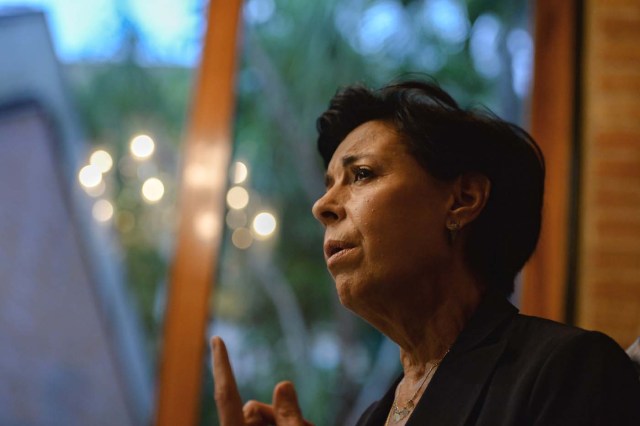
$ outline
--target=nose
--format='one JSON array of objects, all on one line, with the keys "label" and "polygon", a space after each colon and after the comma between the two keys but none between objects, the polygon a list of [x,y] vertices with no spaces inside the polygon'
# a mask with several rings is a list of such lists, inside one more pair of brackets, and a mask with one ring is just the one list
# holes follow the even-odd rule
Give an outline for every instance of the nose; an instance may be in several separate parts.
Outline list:
[{"label": "nose", "polygon": [[325,227],[342,219],[345,214],[342,204],[338,202],[334,189],[330,189],[321,197],[315,202],[312,208],[312,212],[315,218]]}]

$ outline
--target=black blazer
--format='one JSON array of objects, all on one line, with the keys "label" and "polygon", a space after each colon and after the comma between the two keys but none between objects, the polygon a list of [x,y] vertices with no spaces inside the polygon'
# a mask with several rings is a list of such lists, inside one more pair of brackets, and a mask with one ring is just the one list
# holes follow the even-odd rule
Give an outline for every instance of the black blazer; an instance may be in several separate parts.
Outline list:
[{"label": "black blazer", "polygon": [[[482,302],[436,372],[406,425],[460,426],[465,425],[490,426],[619,425],[640,426],[640,382],[627,355],[613,340],[602,333],[587,331],[539,318],[521,315],[503,297],[488,295]],[[382,398],[367,409],[358,422],[358,426],[384,426],[400,376]]]}]

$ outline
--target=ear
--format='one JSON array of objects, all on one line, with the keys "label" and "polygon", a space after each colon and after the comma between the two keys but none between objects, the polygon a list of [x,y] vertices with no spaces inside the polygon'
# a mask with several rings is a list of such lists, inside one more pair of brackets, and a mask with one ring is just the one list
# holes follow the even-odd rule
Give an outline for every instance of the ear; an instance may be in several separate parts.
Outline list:
[{"label": "ear", "polygon": [[448,223],[457,223],[458,228],[463,228],[477,218],[484,208],[488,200],[491,188],[491,184],[489,180],[485,175],[474,172],[469,172],[460,176],[454,181],[453,190],[453,195],[454,201],[448,213],[447,219]]}]

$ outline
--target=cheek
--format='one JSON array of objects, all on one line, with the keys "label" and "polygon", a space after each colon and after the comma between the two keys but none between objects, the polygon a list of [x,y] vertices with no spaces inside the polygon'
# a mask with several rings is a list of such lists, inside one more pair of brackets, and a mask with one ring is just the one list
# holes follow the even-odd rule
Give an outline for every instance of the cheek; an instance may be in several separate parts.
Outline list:
[{"label": "cheek", "polygon": [[438,214],[423,203],[409,202],[405,199],[389,199],[384,207],[371,207],[369,220],[363,222],[363,233],[367,238],[372,250],[372,255],[376,256],[376,260],[392,261],[399,266],[406,263],[424,262],[436,256],[446,248],[446,234],[444,226],[444,218],[440,218]]},{"label": "cheek", "polygon": [[416,227],[420,217],[421,213],[416,212],[412,202],[405,199],[405,197],[391,196],[380,198],[365,203],[362,208],[360,214],[362,219],[362,223],[369,231],[369,237],[378,238],[384,235],[386,238],[401,237],[398,233],[407,232]]},{"label": "cheek", "polygon": [[352,205],[349,214],[352,224],[360,235],[366,237],[369,232],[368,230],[376,225],[380,220],[378,213],[380,209],[377,209],[375,200],[369,197],[363,199],[358,203]]}]

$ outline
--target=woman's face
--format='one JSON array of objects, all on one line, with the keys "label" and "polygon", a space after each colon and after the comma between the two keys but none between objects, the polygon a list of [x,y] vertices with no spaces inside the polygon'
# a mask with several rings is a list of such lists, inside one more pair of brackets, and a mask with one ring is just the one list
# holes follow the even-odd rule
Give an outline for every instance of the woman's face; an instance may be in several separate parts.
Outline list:
[{"label": "woman's face", "polygon": [[340,300],[348,308],[368,319],[367,313],[385,311],[392,302],[413,303],[426,294],[431,297],[436,290],[427,285],[442,272],[450,252],[446,227],[446,216],[453,199],[449,184],[437,180],[428,174],[409,153],[405,145],[390,125],[380,121],[369,121],[354,129],[337,148],[327,168],[326,181],[327,192],[313,206],[313,215],[325,226],[324,253],[328,268],[335,281]]}]

